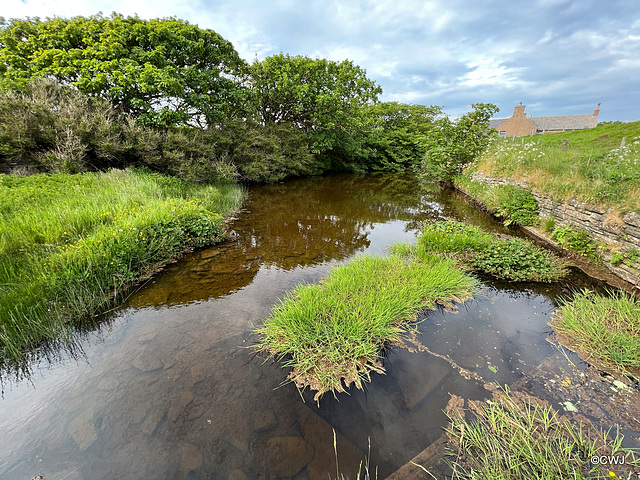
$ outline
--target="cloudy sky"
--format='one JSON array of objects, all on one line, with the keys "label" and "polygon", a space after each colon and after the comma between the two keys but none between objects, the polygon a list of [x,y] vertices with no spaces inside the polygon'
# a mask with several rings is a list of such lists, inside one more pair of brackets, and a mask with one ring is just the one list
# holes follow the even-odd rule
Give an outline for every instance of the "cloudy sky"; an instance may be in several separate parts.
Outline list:
[{"label": "cloudy sky", "polygon": [[441,105],[452,116],[462,115],[475,102],[496,103],[501,111],[497,117],[509,117],[518,101],[525,103],[528,115],[537,116],[592,113],[597,103],[602,103],[600,121],[621,120],[640,120],[640,0],[370,0],[277,0],[1,0],[0,15],[9,18],[91,15],[101,11],[108,14],[114,11],[143,18],[175,16],[217,32],[233,43],[242,57],[249,61],[281,52],[340,60],[349,59],[361,66],[385,90],[382,99],[429,105]]}]

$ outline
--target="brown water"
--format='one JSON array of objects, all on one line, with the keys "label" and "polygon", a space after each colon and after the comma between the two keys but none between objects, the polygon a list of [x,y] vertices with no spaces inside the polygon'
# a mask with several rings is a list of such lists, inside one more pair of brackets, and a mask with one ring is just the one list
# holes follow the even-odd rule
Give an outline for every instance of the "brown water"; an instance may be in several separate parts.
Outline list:
[{"label": "brown water", "polygon": [[[0,406],[0,479],[28,479],[40,473],[46,479],[245,479],[274,478],[314,479],[336,477],[332,427],[337,431],[340,472],[353,478],[371,439],[371,466],[378,466],[378,479],[386,477],[441,435],[446,420],[442,411],[451,393],[479,399],[487,394],[478,381],[465,379],[449,363],[428,353],[394,349],[385,360],[387,375],[374,377],[366,390],[324,398],[319,409],[306,391],[302,398],[292,384],[281,384],[288,373],[279,366],[252,357],[252,331],[284,295],[300,282],[317,282],[335,265],[361,253],[384,254],[389,243],[414,240],[415,230],[423,220],[452,217],[499,231],[505,229],[448,191],[420,182],[407,173],[302,179],[273,186],[253,187],[245,210],[232,225],[237,239],[193,254],[154,277],[96,331],[80,340],[85,356],[76,360],[62,354],[56,362],[36,364],[31,380],[7,384]],[[546,339],[551,330],[546,326],[557,296],[592,282],[576,272],[563,283],[552,286],[502,283],[483,278],[484,294],[462,306],[457,315],[442,311],[426,312],[420,325],[422,343],[438,354],[451,356],[459,365],[502,384],[514,382],[526,371],[559,352]]]}]

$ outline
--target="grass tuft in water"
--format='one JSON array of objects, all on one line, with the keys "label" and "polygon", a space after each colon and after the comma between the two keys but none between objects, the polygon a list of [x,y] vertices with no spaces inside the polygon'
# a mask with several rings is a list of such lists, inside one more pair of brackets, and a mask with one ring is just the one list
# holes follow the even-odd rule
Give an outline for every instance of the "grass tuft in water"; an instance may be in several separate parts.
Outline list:
[{"label": "grass tuft in water", "polygon": [[299,286],[279,304],[256,332],[261,338],[255,349],[283,362],[283,366],[293,368],[289,377],[301,389],[308,387],[317,392],[314,398],[318,402],[325,392],[342,392],[352,384],[361,389],[364,380],[370,381],[370,372],[384,373],[384,369],[380,361],[381,350],[389,345],[400,344],[419,311],[430,307],[437,301],[463,300],[472,295],[476,287],[475,281],[458,269],[453,261],[430,256],[402,258],[396,255],[388,257],[363,256],[346,265],[335,267],[320,284]]},{"label": "grass tuft in water", "polygon": [[563,301],[550,325],[555,331],[568,337],[578,351],[589,355],[588,361],[604,362],[605,366],[616,366],[624,370],[631,368],[636,369],[640,366],[640,301],[623,292],[616,292],[608,296],[601,296],[587,290],[575,294],[573,299]]},{"label": "grass tuft in water", "polygon": [[243,197],[242,190],[234,184],[192,184],[148,171],[113,170],[106,173],[39,175],[25,177],[0,175],[0,365],[23,365],[30,355],[45,344],[71,347],[76,328],[92,316],[104,310],[134,283],[189,249],[210,244],[222,238],[224,217],[237,209]]},{"label": "grass tuft in water", "polygon": [[[568,418],[559,416],[552,408],[530,397],[520,397],[504,392],[495,396],[494,400],[483,402],[469,401],[475,418],[467,421],[460,409],[449,413],[450,425],[447,431],[453,448],[450,453],[455,459],[452,463],[453,473],[451,478],[463,479],[511,480],[534,479],[544,480],[553,479],[583,479],[608,478],[627,478],[631,468],[640,466],[637,456],[632,450],[622,448],[622,435],[617,434],[611,438],[608,432],[597,431],[589,422],[573,424]],[[619,459],[624,458],[624,465],[606,466],[591,463],[591,456],[614,456]]]}]

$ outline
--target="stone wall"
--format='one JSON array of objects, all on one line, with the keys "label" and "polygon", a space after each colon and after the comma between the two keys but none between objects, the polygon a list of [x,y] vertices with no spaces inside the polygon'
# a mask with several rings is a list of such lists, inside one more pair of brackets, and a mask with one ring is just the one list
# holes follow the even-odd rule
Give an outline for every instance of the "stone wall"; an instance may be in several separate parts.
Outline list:
[{"label": "stone wall", "polygon": [[[611,271],[623,279],[635,285],[640,285],[640,265],[631,266],[624,264],[613,266],[609,262],[614,252],[627,252],[633,249],[640,251],[640,215],[634,212],[625,214],[621,218],[610,210],[571,199],[563,203],[556,202],[550,198],[531,192],[538,202],[540,217],[545,218],[553,218],[556,226],[565,227],[572,225],[588,232],[592,238],[606,245],[609,251],[603,252],[605,266]],[[485,176],[477,172],[472,175],[473,180],[492,185],[512,185],[529,189],[526,183],[505,179]]]}]

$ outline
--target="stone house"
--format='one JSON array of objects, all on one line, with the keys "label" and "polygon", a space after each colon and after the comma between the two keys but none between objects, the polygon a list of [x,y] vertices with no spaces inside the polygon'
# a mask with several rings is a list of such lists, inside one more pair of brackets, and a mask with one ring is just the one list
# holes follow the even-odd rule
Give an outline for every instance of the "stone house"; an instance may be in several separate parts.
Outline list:
[{"label": "stone house", "polygon": [[498,130],[500,136],[516,136],[516,137],[540,134],[592,128],[597,126],[598,116],[600,109],[599,103],[592,114],[534,117],[526,115],[524,111],[525,105],[520,104],[514,107],[514,112],[511,118],[491,119],[489,127]]}]

